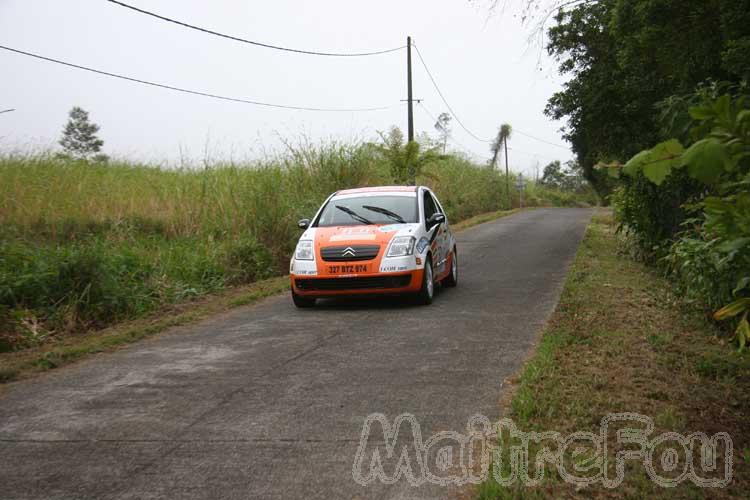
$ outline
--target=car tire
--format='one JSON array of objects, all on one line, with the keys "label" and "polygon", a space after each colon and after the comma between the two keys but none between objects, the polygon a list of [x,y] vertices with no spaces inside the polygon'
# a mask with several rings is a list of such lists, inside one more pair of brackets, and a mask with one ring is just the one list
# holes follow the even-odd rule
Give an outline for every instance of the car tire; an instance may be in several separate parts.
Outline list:
[{"label": "car tire", "polygon": [[443,286],[450,287],[457,287],[458,271],[458,262],[456,248],[454,247],[451,258],[451,269],[448,275],[441,282]]},{"label": "car tire", "polygon": [[315,298],[306,297],[298,295],[293,290],[291,292],[294,305],[298,308],[310,308],[315,306],[316,300]]},{"label": "car tire", "polygon": [[425,260],[424,269],[421,288],[416,297],[418,305],[427,305],[431,304],[434,296],[434,278],[431,257],[428,255]]}]

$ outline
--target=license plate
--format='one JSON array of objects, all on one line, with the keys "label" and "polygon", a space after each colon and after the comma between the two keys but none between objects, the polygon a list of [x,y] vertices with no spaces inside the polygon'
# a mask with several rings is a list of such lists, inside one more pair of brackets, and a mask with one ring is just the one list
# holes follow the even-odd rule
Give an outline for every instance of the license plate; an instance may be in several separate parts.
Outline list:
[{"label": "license plate", "polygon": [[369,273],[369,265],[363,264],[359,264],[357,265],[337,265],[328,267],[329,274],[346,274]]}]

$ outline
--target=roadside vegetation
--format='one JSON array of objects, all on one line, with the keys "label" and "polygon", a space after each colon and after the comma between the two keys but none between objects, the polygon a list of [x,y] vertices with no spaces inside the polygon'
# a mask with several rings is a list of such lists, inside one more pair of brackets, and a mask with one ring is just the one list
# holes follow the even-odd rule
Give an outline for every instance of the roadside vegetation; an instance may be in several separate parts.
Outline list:
[{"label": "roadside vegetation", "polygon": [[633,256],[658,268],[668,276],[680,292],[695,307],[726,323],[728,335],[740,349],[750,340],[750,167],[750,58],[746,57],[750,42],[750,0],[679,1],[663,0],[599,0],[580,2],[553,2],[559,9],[547,11],[555,23],[547,32],[547,51],[560,62],[559,71],[571,77],[562,90],[551,97],[545,112],[552,118],[566,120],[565,137],[571,144],[585,176],[601,196],[614,205],[620,231],[628,234]]},{"label": "roadside vegetation", "polygon": [[[627,482],[615,491],[598,488],[573,489],[553,473],[540,488],[503,488],[491,481],[480,487],[480,498],[589,496],[642,498],[656,496],[697,497],[747,496],[750,455],[748,432],[750,361],[746,346],[750,339],[750,57],[750,0],[593,0],[580,2],[531,0],[523,3],[523,17],[558,63],[559,73],[568,78],[562,89],[550,97],[545,112],[551,118],[563,121],[563,136],[571,145],[584,176],[606,204],[613,205],[613,219],[596,218],[591,225],[560,302],[537,351],[520,376],[509,414],[522,430],[593,431],[607,412],[638,412],[656,420],[655,434],[668,431],[728,432],[734,441],[735,481],[725,490],[701,490],[688,481],[674,489],[663,490],[647,479],[643,469],[629,464]],[[554,167],[548,179],[556,179]]]},{"label": "roadside vegetation", "polygon": [[[480,214],[508,209],[504,174],[454,154],[443,155],[402,144],[397,131],[391,131],[391,142],[290,147],[285,155],[249,164],[218,163],[190,169],[161,168],[98,157],[92,160],[49,154],[0,157],[0,352],[13,353],[28,349],[55,345],[68,336],[94,331],[230,288],[285,274],[289,257],[299,235],[296,220],[312,216],[326,196],[335,190],[359,186],[402,183],[411,175],[437,190],[452,222],[459,222]],[[536,196],[533,203],[554,205],[557,200]]]},{"label": "roadside vegetation", "polygon": [[[668,281],[647,265],[633,260],[623,249],[623,235],[617,233],[615,220],[604,210],[592,220],[567,279],[560,301],[542,334],[538,350],[517,377],[509,382],[512,395],[504,412],[522,431],[556,431],[566,436],[578,431],[590,431],[598,434],[601,418],[612,412],[635,412],[652,418],[655,426],[651,439],[665,432],[689,433],[699,431],[712,435],[718,432],[729,432],[734,444],[733,482],[725,489],[702,490],[687,479],[675,488],[662,488],[649,479],[644,468],[635,460],[627,462],[624,483],[612,491],[599,484],[578,489],[562,480],[555,468],[547,466],[543,483],[533,488],[518,484],[502,487],[492,479],[479,486],[477,494],[480,499],[515,498],[610,497],[649,498],[744,497],[750,484],[750,440],[745,430],[750,423],[750,358],[727,348],[725,337],[700,312],[685,305]],[[610,432],[608,462],[613,465],[615,453],[624,449]],[[597,464],[585,453],[573,459],[581,466]],[[529,454],[533,475],[533,460],[540,448],[531,444]],[[720,477],[725,464],[720,460],[715,476],[702,473],[701,477]],[[505,448],[521,443],[505,442]],[[671,474],[656,468],[666,478]],[[575,472],[570,464],[567,472]]]},{"label": "roadside vegetation", "polygon": [[750,92],[745,88],[728,88],[714,87],[690,96],[688,104],[678,100],[679,109],[671,112],[680,116],[683,129],[673,131],[674,137],[636,155],[623,166],[616,164],[605,166],[611,175],[623,179],[612,197],[621,229],[630,236],[636,256],[663,269],[686,300],[711,313],[716,320],[726,320],[731,325],[732,337],[741,351],[750,339],[748,316],[750,312]]}]

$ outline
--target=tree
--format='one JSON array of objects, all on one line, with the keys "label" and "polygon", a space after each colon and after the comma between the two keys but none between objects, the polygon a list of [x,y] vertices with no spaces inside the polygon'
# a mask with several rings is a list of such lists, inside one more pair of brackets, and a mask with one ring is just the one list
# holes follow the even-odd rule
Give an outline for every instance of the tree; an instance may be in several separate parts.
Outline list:
[{"label": "tree", "polygon": [[427,164],[441,158],[436,148],[426,149],[423,153],[418,142],[412,141],[405,144],[403,132],[397,127],[393,125],[387,134],[380,133],[382,144],[374,145],[375,149],[386,159],[390,166],[391,176],[396,184],[414,184],[417,176]]},{"label": "tree", "polygon": [[614,183],[607,175],[593,168],[597,163],[628,158],[664,137],[653,109],[671,96],[691,93],[697,85],[709,79],[735,83],[750,74],[750,61],[744,48],[750,46],[750,0],[589,0],[564,4],[554,17],[556,25],[549,29],[547,51],[558,59],[560,73],[571,77],[549,101],[545,113],[552,118],[567,120],[564,138],[570,142],[586,177],[604,199]]},{"label": "tree", "polygon": [[446,154],[447,142],[451,132],[449,124],[452,118],[448,113],[444,112],[438,116],[437,122],[434,125],[440,134],[443,148],[443,154]]},{"label": "tree", "polygon": [[108,159],[106,155],[100,154],[104,141],[97,137],[96,135],[100,128],[97,124],[90,122],[88,112],[79,107],[74,106],[69,113],[69,119],[63,131],[63,135],[59,143],[63,148],[64,151],[63,156],[77,160],[88,160],[92,158],[96,161],[105,161]]},{"label": "tree", "polygon": [[550,162],[544,169],[542,179],[538,182],[543,186],[569,192],[581,192],[585,190],[586,182],[582,175],[581,169],[578,163],[574,161],[567,161],[564,165],[558,160]]},{"label": "tree", "polygon": [[591,187],[583,175],[583,170],[580,164],[575,160],[571,160],[565,163],[565,178],[563,186],[564,190],[572,191],[580,193],[584,192]]},{"label": "tree", "polygon": [[508,204],[510,209],[511,203],[510,180],[509,173],[508,156],[507,141],[510,137],[512,133],[512,126],[506,123],[501,125],[497,135],[490,147],[493,157],[491,161],[491,165],[493,169],[496,168],[497,158],[503,148],[505,153],[506,175],[506,189],[508,196]]},{"label": "tree", "polygon": [[544,169],[542,178],[540,184],[548,187],[557,188],[561,188],[565,180],[565,173],[563,172],[561,163],[558,159],[549,163]]}]

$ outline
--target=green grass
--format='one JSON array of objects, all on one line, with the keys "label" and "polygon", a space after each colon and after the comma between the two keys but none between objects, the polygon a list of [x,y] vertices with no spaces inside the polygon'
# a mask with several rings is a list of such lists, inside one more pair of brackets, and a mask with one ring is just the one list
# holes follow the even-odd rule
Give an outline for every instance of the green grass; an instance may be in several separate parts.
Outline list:
[{"label": "green grass", "polygon": [[[66,161],[50,155],[0,157],[0,354],[55,345],[67,339],[136,319],[212,294],[283,274],[299,234],[296,220],[313,215],[322,201],[332,192],[344,188],[393,183],[387,159],[367,144],[331,144],[298,148],[276,158],[244,164],[223,163],[195,169],[172,169],[115,161],[105,164]],[[505,175],[451,155],[425,166],[417,182],[435,188],[453,223],[481,215],[492,217],[503,215]]]},{"label": "green grass", "polygon": [[[655,423],[655,436],[668,431],[684,433],[703,431],[710,435],[722,431],[728,432],[734,441],[734,482],[724,490],[702,490],[688,481],[672,489],[663,489],[648,479],[643,468],[634,462],[628,465],[624,483],[614,491],[595,485],[577,490],[548,467],[543,485],[528,488],[518,485],[504,488],[491,479],[480,485],[476,492],[479,499],[573,497],[668,498],[744,497],[750,485],[750,453],[743,455],[750,447],[748,428],[750,424],[750,354],[740,354],[728,347],[726,338],[698,312],[690,309],[673,293],[670,284],[651,269],[618,252],[623,246],[615,233],[611,215],[599,214],[591,222],[566,282],[559,304],[543,332],[537,350],[511,385],[511,396],[505,412],[522,431],[556,431],[565,436],[575,431],[598,431],[602,417],[611,412],[635,412],[651,417]],[[530,454],[537,450],[532,444]]]},{"label": "green grass", "polygon": [[[121,346],[126,345],[176,326],[186,325],[230,309],[250,304],[263,298],[288,290],[288,275],[255,282],[250,285],[234,287],[200,299],[189,301],[170,307],[164,307],[145,318],[123,322],[111,327],[81,335],[72,335],[56,338],[54,342],[36,342],[35,346],[14,352],[5,353],[0,371],[0,383],[10,382],[71,363],[92,354],[108,351]],[[456,225],[453,230],[457,232],[479,224],[511,215],[519,210],[492,212],[475,216]]]},{"label": "green grass", "polygon": [[388,183],[386,165],[360,147],[334,144],[288,155],[277,160],[246,165],[220,164],[197,170],[172,170],[117,162],[104,165],[69,162],[46,156],[0,158],[0,351],[31,347],[60,335],[96,329],[145,315],[162,307],[283,273],[298,234],[296,220],[311,215],[330,192],[343,187]]},{"label": "green grass", "polygon": [[277,294],[288,289],[288,277],[283,276],[260,281],[247,286],[237,287],[215,295],[169,307],[140,319],[126,321],[104,329],[76,335],[61,336],[50,342],[14,352],[9,352],[2,355],[0,369],[0,383],[9,382],[71,363],[89,355],[114,349],[137,341],[175,326],[186,325],[239,306],[249,304],[265,297]]}]

